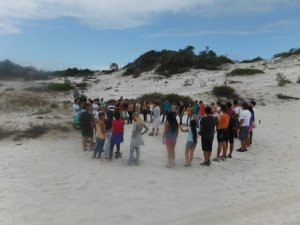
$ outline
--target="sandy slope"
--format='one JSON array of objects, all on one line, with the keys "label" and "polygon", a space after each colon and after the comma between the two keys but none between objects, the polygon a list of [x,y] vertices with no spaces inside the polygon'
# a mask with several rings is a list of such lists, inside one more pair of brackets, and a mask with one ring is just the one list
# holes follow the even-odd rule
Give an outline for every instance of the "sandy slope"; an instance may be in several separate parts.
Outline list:
[{"label": "sandy slope", "polygon": [[[283,88],[277,87],[274,78],[276,72],[285,71],[289,79],[297,80],[297,58],[286,62],[270,62],[267,67],[277,67],[259,78],[233,78],[242,80],[243,84],[235,84],[237,89],[252,92],[254,97],[261,92],[262,101],[268,106],[258,106],[257,110],[261,123],[255,131],[253,148],[247,153],[235,153],[233,158],[225,162],[215,163],[209,168],[204,168],[199,165],[203,157],[198,145],[196,155],[199,159],[194,160],[192,168],[184,168],[184,150],[186,135],[181,133],[176,149],[177,166],[173,169],[166,168],[166,149],[161,143],[161,136],[157,137],[144,136],[145,144],[142,150],[142,162],[140,166],[127,166],[126,162],[132,125],[126,125],[125,141],[121,147],[123,159],[106,162],[91,159],[91,153],[82,152],[79,132],[61,133],[50,133],[37,140],[25,140],[19,143],[8,140],[1,141],[0,159],[0,225],[50,225],[59,224],[63,225],[132,224],[140,225],[165,224],[179,225],[186,224],[225,225],[300,225],[300,178],[299,173],[300,157],[299,153],[300,123],[299,113],[300,105],[298,101],[279,101],[274,98],[274,94],[283,91],[299,97],[299,86],[293,84]],[[105,93],[106,98],[122,95],[130,97],[147,91],[147,87],[165,92],[176,90],[189,94],[199,93],[198,87],[202,81],[195,80],[192,88],[182,87],[184,80],[174,77],[164,89],[151,85],[154,81],[141,78],[134,82],[130,81],[133,87],[128,89],[129,78],[116,78],[122,81],[117,94],[112,90]],[[223,83],[216,79],[226,72],[213,72],[203,77],[207,80],[207,86],[203,86],[203,91],[209,90],[214,83]],[[103,76],[99,84],[92,87],[88,93],[95,96],[104,85],[113,83],[110,76]],[[1,113],[1,121],[10,118],[12,124],[13,118]],[[162,79],[158,84],[165,84]]]}]

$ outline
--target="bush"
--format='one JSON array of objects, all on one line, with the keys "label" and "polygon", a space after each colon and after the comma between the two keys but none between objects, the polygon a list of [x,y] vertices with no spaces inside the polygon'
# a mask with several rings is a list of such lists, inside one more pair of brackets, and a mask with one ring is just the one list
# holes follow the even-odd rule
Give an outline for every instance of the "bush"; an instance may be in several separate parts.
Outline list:
[{"label": "bush", "polygon": [[256,57],[256,58],[249,60],[244,60],[240,62],[242,63],[253,63],[262,61],[265,60],[260,57]]},{"label": "bush", "polygon": [[152,93],[143,95],[137,99],[142,104],[147,101],[156,101],[160,104],[162,105],[165,99],[169,99],[169,100],[172,104],[174,101],[177,105],[181,100],[184,104],[184,105],[188,105],[189,103],[193,103],[193,99],[192,98],[188,96],[184,96],[176,94],[164,94],[156,92]]},{"label": "bush", "polygon": [[0,128],[0,140],[4,139],[13,135],[14,133],[14,131],[8,129],[2,128]]},{"label": "bush", "polygon": [[299,76],[296,82],[296,83],[300,84],[300,76]]},{"label": "bush", "polygon": [[81,89],[86,90],[89,86],[90,85],[86,82],[81,82],[83,83],[77,83],[76,86],[77,87]]},{"label": "bush", "polygon": [[220,97],[222,97],[231,98],[236,96],[235,89],[229,86],[225,85],[220,85],[222,86],[217,86],[213,87],[212,92],[215,96]]},{"label": "bush", "polygon": [[52,91],[68,91],[74,89],[74,86],[70,83],[72,82],[66,81],[63,83],[52,83],[48,85],[48,89]]},{"label": "bush", "polygon": [[238,68],[240,69],[236,69],[232,71],[227,75],[230,76],[249,76],[257,74],[263,74],[264,72],[264,71],[257,69],[244,69]]},{"label": "bush", "polygon": [[274,55],[273,58],[277,58],[280,57],[285,58],[289,57],[293,55],[300,55],[300,49],[298,48],[293,48],[291,49],[287,52],[279,53]]},{"label": "bush", "polygon": [[279,86],[283,87],[284,86],[287,84],[292,83],[289,79],[285,78],[287,77],[280,73],[277,73],[276,78],[277,81]]},{"label": "bush", "polygon": [[35,139],[45,134],[49,131],[49,128],[47,126],[43,125],[30,125],[30,128],[16,135],[14,138],[15,141],[18,141],[25,138],[30,138]]},{"label": "bush", "polygon": [[278,99],[293,100],[299,100],[300,98],[296,97],[294,97],[282,94],[278,94],[276,95]]}]

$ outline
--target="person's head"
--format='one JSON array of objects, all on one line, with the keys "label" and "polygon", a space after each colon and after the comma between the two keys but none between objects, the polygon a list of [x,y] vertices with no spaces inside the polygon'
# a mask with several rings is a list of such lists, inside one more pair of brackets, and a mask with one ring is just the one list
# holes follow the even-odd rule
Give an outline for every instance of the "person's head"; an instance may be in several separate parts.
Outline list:
[{"label": "person's head", "polygon": [[143,125],[144,123],[144,121],[143,121],[138,113],[133,113],[133,121]]},{"label": "person's head", "polygon": [[76,98],[74,101],[74,103],[75,103],[79,104],[80,102],[80,98]]},{"label": "person's head", "polygon": [[229,100],[226,104],[226,105],[229,110],[232,106],[232,104]]},{"label": "person's head", "polygon": [[105,113],[104,112],[100,112],[98,113],[98,117],[100,120],[104,120],[105,118]]},{"label": "person's head", "polygon": [[249,103],[249,104],[251,107],[255,107],[256,106],[256,102],[253,100],[252,99]]},{"label": "person's head", "polygon": [[222,112],[226,112],[227,114],[227,106],[223,104],[221,106],[221,110]]},{"label": "person's head", "polygon": [[210,105],[212,106],[210,107],[213,107],[215,106],[215,103],[213,102],[212,101]]},{"label": "person's head", "polygon": [[158,102],[156,100],[154,103],[155,106],[158,106]]},{"label": "person's head", "polygon": [[216,103],[218,107],[221,107],[221,102],[218,102]]},{"label": "person's head", "polygon": [[241,105],[243,110],[245,110],[249,108],[248,103],[247,102],[243,102],[242,105]]},{"label": "person's head", "polygon": [[174,113],[172,112],[168,112],[167,117],[167,122],[169,123],[171,130],[176,131],[177,131],[178,127],[178,123]]},{"label": "person's head", "polygon": [[203,101],[200,101],[199,104],[203,104]]},{"label": "person's head", "polygon": [[236,106],[238,105],[238,100],[236,98],[233,102],[233,105]]},{"label": "person's head", "polygon": [[116,120],[119,120],[120,118],[120,112],[115,112],[114,116]]},{"label": "person's head", "polygon": [[101,102],[105,101],[104,100],[104,98],[101,98]]},{"label": "person's head", "polygon": [[198,104],[198,100],[196,100],[195,99],[194,104]]},{"label": "person's head", "polygon": [[206,115],[211,115],[212,113],[212,108],[210,107],[206,107],[205,110]]}]

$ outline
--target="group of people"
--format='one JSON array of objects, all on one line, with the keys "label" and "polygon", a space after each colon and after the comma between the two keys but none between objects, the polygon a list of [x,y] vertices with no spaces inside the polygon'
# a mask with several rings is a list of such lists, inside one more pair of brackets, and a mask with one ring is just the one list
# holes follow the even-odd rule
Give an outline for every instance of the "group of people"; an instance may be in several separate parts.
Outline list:
[{"label": "group of people", "polygon": [[[185,167],[191,167],[194,156],[194,152],[197,146],[199,137],[200,137],[204,160],[200,165],[207,166],[211,166],[211,155],[213,148],[213,143],[216,132],[218,145],[217,150],[217,154],[212,161],[225,161],[226,158],[232,158],[234,147],[234,140],[238,137],[242,145],[236,150],[240,152],[246,152],[252,143],[253,130],[255,127],[255,101],[243,102],[240,106],[238,100],[224,104],[219,102],[206,105],[201,101],[197,101],[185,107],[182,101],[177,106],[174,102],[172,105],[167,98],[161,106],[158,101],[144,102],[142,108],[140,103],[133,104],[130,100],[121,98],[114,104],[105,104],[103,99],[96,99],[92,100],[80,96],[75,99],[73,107],[73,118],[75,127],[80,126],[82,137],[83,151],[93,151],[93,158],[112,160],[114,148],[116,145],[115,159],[122,157],[120,146],[124,139],[124,127],[127,120],[128,125],[133,122],[128,162],[128,165],[138,165],[140,161],[140,148],[144,143],[142,136],[150,130],[149,136],[158,136],[160,125],[163,124],[162,143],[166,145],[168,160],[167,167],[173,167],[175,164],[175,149],[179,132],[180,131],[188,134],[185,149]],[[151,118],[152,130],[149,129],[146,115],[150,114]],[[184,127],[182,120],[185,113],[186,115],[186,123]],[[143,119],[139,115],[143,113]],[[89,141],[89,147],[86,145]]]}]

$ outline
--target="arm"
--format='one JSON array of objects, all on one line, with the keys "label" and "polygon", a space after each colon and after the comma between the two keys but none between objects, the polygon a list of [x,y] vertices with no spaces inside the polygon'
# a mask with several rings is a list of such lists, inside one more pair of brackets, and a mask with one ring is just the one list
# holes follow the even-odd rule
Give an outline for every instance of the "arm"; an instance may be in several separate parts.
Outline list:
[{"label": "arm", "polygon": [[179,126],[179,128],[181,131],[182,132],[188,132],[190,130],[188,128],[184,128],[181,126]]},{"label": "arm", "polygon": [[167,130],[169,126],[168,122],[166,122],[164,126],[163,138],[162,143],[165,144],[166,142],[166,138]]},{"label": "arm", "polygon": [[148,132],[149,128],[144,124],[143,128],[146,129],[140,134],[143,135]]},{"label": "arm", "polygon": [[104,133],[105,133],[105,127],[104,122],[100,121],[99,123],[101,132]]}]

